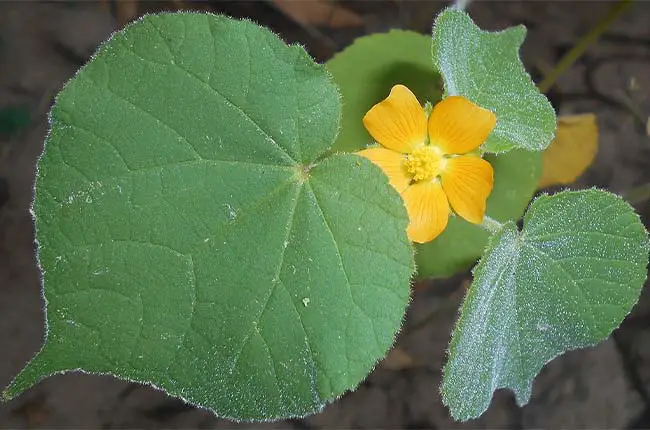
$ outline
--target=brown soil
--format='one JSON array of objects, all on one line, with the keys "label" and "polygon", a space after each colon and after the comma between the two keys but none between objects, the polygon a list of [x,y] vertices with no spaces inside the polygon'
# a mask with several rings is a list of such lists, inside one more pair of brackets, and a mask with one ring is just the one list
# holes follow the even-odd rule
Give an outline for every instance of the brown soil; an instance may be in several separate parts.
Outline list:
[{"label": "brown soil", "polygon": [[[355,392],[348,394],[315,417],[276,423],[234,425],[147,387],[100,376],[70,374],[51,377],[9,403],[0,404],[0,426],[13,428],[66,426],[85,427],[247,427],[251,428],[392,427],[412,428],[502,426],[515,428],[554,427],[650,428],[650,294],[646,289],[638,306],[614,336],[599,346],[566,354],[548,365],[535,381],[532,401],[525,407],[517,408],[509,391],[498,391],[488,412],[476,422],[454,423],[441,403],[438,391],[441,367],[467,274],[417,289],[397,346],[411,358],[396,356],[379,366]],[[27,105],[32,115],[29,126],[16,135],[0,136],[0,351],[0,386],[5,386],[41,345],[44,333],[38,270],[35,265],[33,227],[29,211],[35,166],[47,128],[46,113],[55,94],[92,53],[98,44],[118,27],[111,13],[96,3],[44,3],[0,1],[0,106]],[[640,119],[648,121],[650,106],[650,3],[640,1],[621,17],[572,69],[560,78],[550,97],[560,114],[596,112],[600,129],[600,150],[595,163],[573,188],[599,186],[621,194],[650,180],[650,139]],[[361,18],[361,24],[352,28],[301,26],[265,2],[203,2],[196,6],[252,19],[271,27],[286,40],[302,42],[317,60],[325,60],[360,35],[396,27],[428,32],[433,14],[445,4],[438,2],[341,2]],[[524,23],[530,30],[522,55],[533,72],[556,63],[559,57],[606,12],[612,3],[595,1],[571,2],[490,1],[474,3],[469,11],[482,28],[493,29]],[[647,226],[650,219],[650,204],[646,201],[636,204]],[[156,10],[167,3],[148,3],[145,9]]]}]

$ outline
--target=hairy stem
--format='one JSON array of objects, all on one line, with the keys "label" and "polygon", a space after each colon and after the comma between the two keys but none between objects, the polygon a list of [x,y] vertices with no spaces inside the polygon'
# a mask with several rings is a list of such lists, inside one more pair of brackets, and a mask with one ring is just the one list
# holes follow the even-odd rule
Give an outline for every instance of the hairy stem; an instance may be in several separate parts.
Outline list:
[{"label": "hairy stem", "polygon": [[486,215],[485,215],[481,224],[482,227],[490,233],[493,234],[497,233],[502,229],[503,225],[503,224],[496,220]]}]

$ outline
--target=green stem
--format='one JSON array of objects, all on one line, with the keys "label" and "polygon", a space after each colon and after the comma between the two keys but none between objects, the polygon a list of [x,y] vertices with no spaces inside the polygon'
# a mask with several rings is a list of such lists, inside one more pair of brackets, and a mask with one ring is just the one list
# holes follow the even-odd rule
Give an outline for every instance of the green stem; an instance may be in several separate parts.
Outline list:
[{"label": "green stem", "polygon": [[552,87],[559,76],[563,73],[579,58],[583,55],[583,54],[611,25],[632,3],[633,0],[619,0],[599,22],[585,35],[577,43],[558,63],[545,77],[542,82],[538,85],[540,92],[545,93]]},{"label": "green stem", "polygon": [[471,0],[456,0],[454,3],[454,5],[457,9],[462,10],[466,10]]},{"label": "green stem", "polygon": [[485,215],[482,222],[481,226],[486,230],[492,234],[498,233],[503,228],[503,224],[496,220],[486,215]]}]

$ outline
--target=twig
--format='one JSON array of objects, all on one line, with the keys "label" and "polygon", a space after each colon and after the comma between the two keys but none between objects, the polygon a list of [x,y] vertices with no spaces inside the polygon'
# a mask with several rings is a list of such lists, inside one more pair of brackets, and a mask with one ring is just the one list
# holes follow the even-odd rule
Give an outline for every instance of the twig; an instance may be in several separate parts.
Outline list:
[{"label": "twig", "polygon": [[542,93],[546,93],[554,84],[558,77],[566,71],[577,59],[581,57],[584,53],[611,25],[632,3],[632,0],[619,0],[599,22],[573,46],[573,47],[545,77],[538,87]]}]

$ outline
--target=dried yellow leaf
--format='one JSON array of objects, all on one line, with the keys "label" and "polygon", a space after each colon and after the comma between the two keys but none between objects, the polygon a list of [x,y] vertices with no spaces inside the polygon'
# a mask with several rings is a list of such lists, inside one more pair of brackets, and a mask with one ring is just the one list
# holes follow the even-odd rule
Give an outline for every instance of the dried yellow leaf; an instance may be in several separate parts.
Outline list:
[{"label": "dried yellow leaf", "polygon": [[326,26],[332,28],[338,28],[361,27],[364,23],[363,19],[355,13],[338,5],[334,2],[330,0],[304,0],[300,1],[292,0],[271,0],[272,3],[285,14],[295,21],[302,25],[309,26]]},{"label": "dried yellow leaf", "polygon": [[543,153],[543,164],[542,173],[538,185],[539,189],[555,185],[565,185],[574,182],[592,164],[598,149],[598,130],[595,114],[585,114],[565,116],[559,116],[555,139]]},{"label": "dried yellow leaf", "polygon": [[381,368],[389,370],[402,370],[414,367],[416,364],[416,360],[408,353],[399,347],[395,347],[390,350],[388,354],[380,364]]}]

